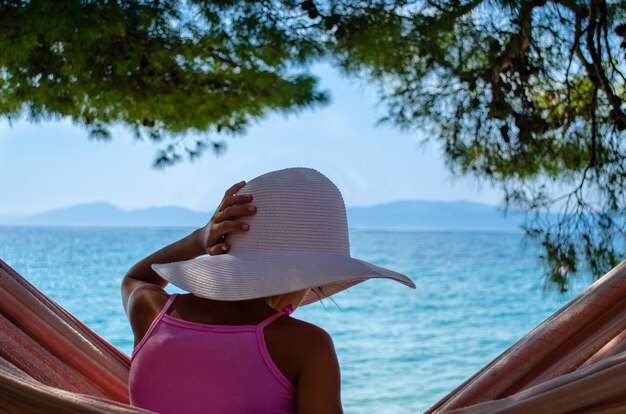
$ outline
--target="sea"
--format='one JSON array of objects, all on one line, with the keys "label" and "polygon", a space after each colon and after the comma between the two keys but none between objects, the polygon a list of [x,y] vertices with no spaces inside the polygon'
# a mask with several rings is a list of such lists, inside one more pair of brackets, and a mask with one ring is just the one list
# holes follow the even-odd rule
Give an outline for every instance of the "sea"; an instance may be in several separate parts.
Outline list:
[{"label": "sea", "polygon": [[[388,231],[350,231],[352,256],[411,276],[418,288],[414,290],[389,280],[370,280],[322,302],[299,308],[293,316],[320,326],[331,334],[337,351],[342,373],[342,400],[345,413],[415,413],[424,411],[501,353],[583,290],[590,281],[578,280],[565,295],[545,288],[537,248],[518,232]],[[137,261],[154,251],[188,234],[192,228],[5,227],[0,227],[0,257],[39,289],[68,310],[104,338],[130,356],[134,340],[120,300],[120,282],[126,271]]]}]

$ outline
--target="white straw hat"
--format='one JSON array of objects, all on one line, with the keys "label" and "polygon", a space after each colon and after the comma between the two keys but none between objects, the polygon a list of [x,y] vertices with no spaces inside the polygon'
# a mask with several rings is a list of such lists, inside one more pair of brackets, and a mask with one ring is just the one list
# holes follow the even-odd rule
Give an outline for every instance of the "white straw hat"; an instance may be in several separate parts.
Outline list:
[{"label": "white straw hat", "polygon": [[256,214],[240,219],[250,225],[249,231],[227,235],[231,247],[228,253],[214,256],[204,256],[191,260],[162,264],[153,264],[152,268],[162,277],[176,286],[197,296],[216,300],[233,301],[267,297],[307,289],[311,289],[301,305],[309,304],[371,278],[388,278],[415,289],[415,285],[407,276],[351,257],[350,253],[346,212],[342,196],[336,186],[326,177],[316,170],[305,168],[290,168],[264,174],[248,182],[238,193],[254,195],[252,203],[258,208]]}]

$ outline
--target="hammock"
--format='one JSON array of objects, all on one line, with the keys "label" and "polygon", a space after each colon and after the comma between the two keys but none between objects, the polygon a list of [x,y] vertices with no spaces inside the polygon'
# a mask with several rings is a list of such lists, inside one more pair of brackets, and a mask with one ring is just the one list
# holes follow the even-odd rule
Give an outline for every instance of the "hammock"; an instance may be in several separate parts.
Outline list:
[{"label": "hammock", "polygon": [[[427,413],[469,414],[486,413],[560,413],[572,411],[590,413],[626,413],[626,296],[626,261],[618,266],[427,411]],[[128,405],[127,383],[129,364],[128,357],[109,344],[70,314],[31,285],[0,259],[0,407],[12,412],[81,413],[148,413]]]},{"label": "hammock", "polygon": [[626,413],[626,260],[601,278],[502,354],[433,406],[426,413],[472,414],[477,413],[561,413],[574,411],[578,413]]},{"label": "hammock", "polygon": [[144,413],[148,412],[128,405],[127,379],[130,362],[127,356],[108,343],[60,306],[37,290],[4,262],[0,259],[0,407],[12,412],[81,413]]}]

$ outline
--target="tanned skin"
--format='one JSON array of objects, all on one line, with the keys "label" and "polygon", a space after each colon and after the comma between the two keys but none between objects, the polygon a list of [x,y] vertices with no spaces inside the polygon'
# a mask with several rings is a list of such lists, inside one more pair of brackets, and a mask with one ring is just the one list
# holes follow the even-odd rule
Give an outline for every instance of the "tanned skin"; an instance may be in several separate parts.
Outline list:
[{"label": "tanned skin", "polygon": [[[234,220],[256,214],[256,207],[252,203],[252,195],[236,194],[246,183],[241,181],[228,189],[214,215],[206,226],[163,248],[136,263],[126,274],[122,282],[122,301],[134,334],[135,346],[141,341],[154,320],[164,307],[170,295],[163,289],[168,283],[150,268],[152,264],[188,260],[206,254],[216,255],[226,253],[231,248],[223,236],[236,232],[246,232],[250,225]],[[314,325],[292,318],[282,317],[265,328],[264,333],[269,353],[276,366],[296,388],[296,407],[299,414],[319,413],[338,414],[342,413],[340,394],[340,370],[332,339],[324,330]],[[222,325],[255,325],[289,304],[296,307],[301,303],[307,290],[278,296],[242,301],[218,301],[197,297],[191,294],[179,295],[167,312],[170,316],[191,322]]]}]

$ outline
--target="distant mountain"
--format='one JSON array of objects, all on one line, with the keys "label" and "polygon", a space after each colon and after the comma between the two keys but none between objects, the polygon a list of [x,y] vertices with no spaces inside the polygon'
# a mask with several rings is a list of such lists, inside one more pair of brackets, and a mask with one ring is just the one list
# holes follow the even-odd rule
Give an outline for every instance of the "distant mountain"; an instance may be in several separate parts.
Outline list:
[{"label": "distant mountain", "polygon": [[108,203],[101,202],[97,203],[82,204],[48,211],[36,214],[2,221],[6,224],[27,225],[87,226],[138,226],[142,227],[155,226],[202,226],[210,219],[212,213],[195,212],[184,208],[172,206],[164,207],[152,207],[127,211]]},{"label": "distant mountain", "polygon": [[[463,201],[453,202],[427,201],[412,200],[395,202],[367,207],[357,207],[347,208],[350,229],[377,230],[518,230],[524,216],[518,212],[506,216],[494,206]],[[213,213],[205,212],[198,212],[175,206],[125,210],[108,203],[89,203],[62,208],[22,217],[0,217],[0,223],[16,225],[96,226],[140,226],[144,227],[157,226],[186,226],[195,227],[205,225]]]},{"label": "distant mountain", "polygon": [[424,230],[518,230],[525,217],[522,213],[510,213],[505,216],[504,212],[493,206],[464,201],[448,202],[407,200],[366,207],[353,207],[348,209],[349,228],[354,229]]}]

